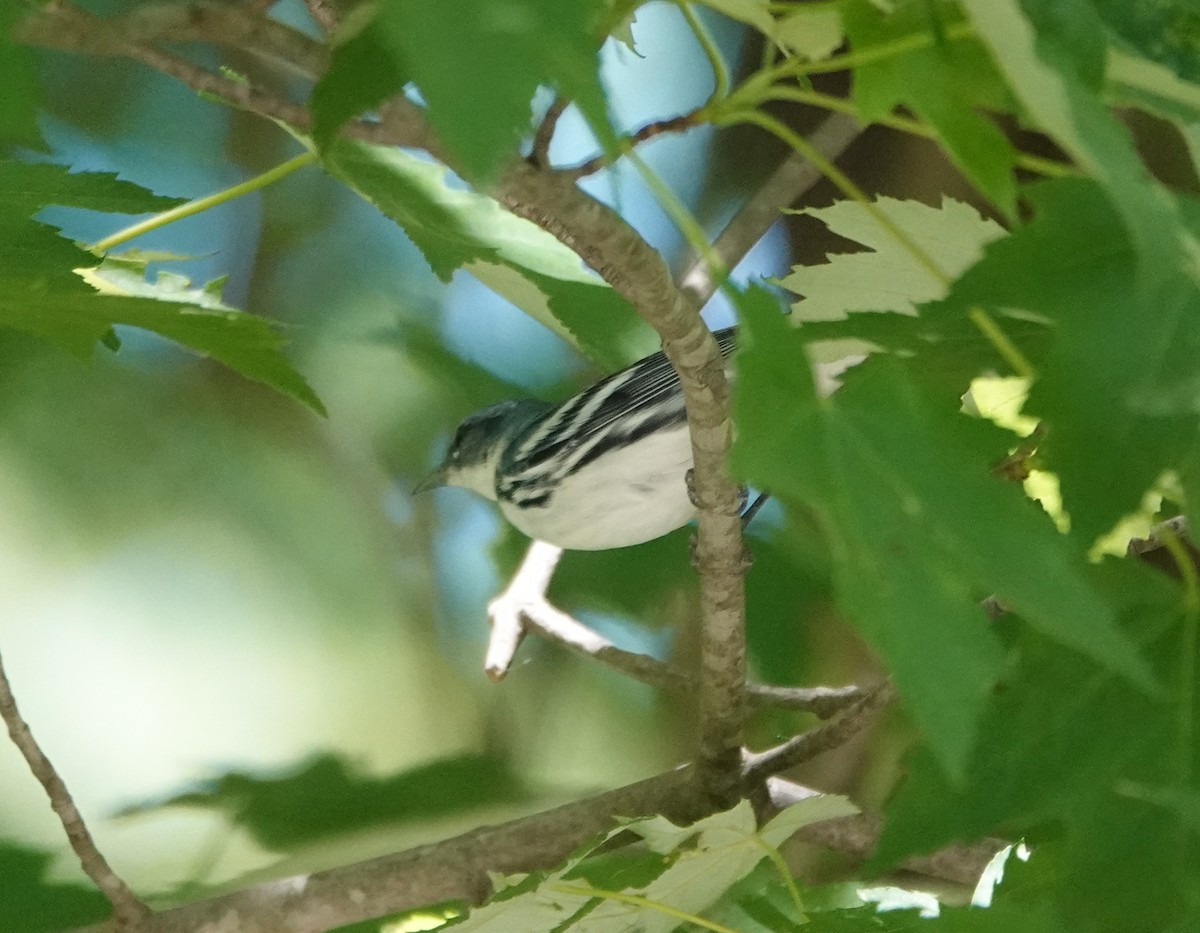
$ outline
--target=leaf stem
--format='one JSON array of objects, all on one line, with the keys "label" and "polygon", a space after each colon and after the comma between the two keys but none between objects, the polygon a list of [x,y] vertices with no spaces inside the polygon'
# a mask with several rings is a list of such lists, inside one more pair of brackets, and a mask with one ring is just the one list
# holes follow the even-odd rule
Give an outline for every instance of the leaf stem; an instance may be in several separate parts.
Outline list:
[{"label": "leaf stem", "polygon": [[98,241],[90,247],[91,252],[104,253],[139,236],[265,187],[303,167],[316,162],[319,156],[314,152],[305,152],[263,173],[238,184],[210,195],[198,198],[140,221]]},{"label": "leaf stem", "polygon": [[[821,61],[809,62],[791,61],[779,68],[780,73],[802,76],[848,70],[908,52],[916,51],[933,46],[940,39],[931,33],[917,32],[890,41],[851,50]],[[972,24],[962,22],[945,28],[941,38],[952,41],[970,38],[976,34]]]},{"label": "leaf stem", "polygon": [[677,4],[709,62],[713,72],[715,85],[711,100],[722,100],[729,94],[731,83],[729,70],[711,33],[697,15],[688,0],[678,0]]},{"label": "leaf stem", "polygon": [[[920,121],[897,114],[888,114],[867,120],[861,116],[857,107],[849,100],[809,89],[784,85],[773,85],[764,100],[778,100],[810,105],[854,116],[864,123],[874,123],[927,139],[937,139],[936,131]],[[1075,174],[1074,168],[1069,164],[1019,151],[1016,154],[1016,164],[1025,170],[1048,177],[1059,178]]]},{"label": "leaf stem", "polygon": [[803,901],[791,872],[778,848],[769,843],[759,835],[754,834],[749,837],[762,848],[771,862],[784,885],[789,893],[796,913],[796,922],[804,924],[808,919],[803,905]]},{"label": "leaf stem", "polygon": [[714,281],[723,282],[729,271],[709,241],[699,222],[691,212],[634,150],[630,149],[624,153],[634,166],[653,194],[655,198],[694,252],[698,255],[708,268],[709,274]]},{"label": "leaf stem", "polygon": [[1180,675],[1179,746],[1178,779],[1182,785],[1191,782],[1194,733],[1194,716],[1197,642],[1200,622],[1200,581],[1195,564],[1173,527],[1168,523],[1155,529],[1156,535],[1173,560],[1180,574],[1184,590],[1183,606],[1184,610],[1182,637]]},{"label": "leaf stem", "polygon": [[967,313],[968,318],[976,327],[1017,375],[1031,381],[1036,378],[1036,370],[1003,330],[991,315],[979,306],[972,306]]},{"label": "leaf stem", "polygon": [[739,933],[728,927],[648,898],[619,892],[598,889],[587,886],[558,883],[552,883],[551,889],[561,893],[616,901],[634,906],[652,909],[677,919],[682,923],[689,923],[715,933]]}]

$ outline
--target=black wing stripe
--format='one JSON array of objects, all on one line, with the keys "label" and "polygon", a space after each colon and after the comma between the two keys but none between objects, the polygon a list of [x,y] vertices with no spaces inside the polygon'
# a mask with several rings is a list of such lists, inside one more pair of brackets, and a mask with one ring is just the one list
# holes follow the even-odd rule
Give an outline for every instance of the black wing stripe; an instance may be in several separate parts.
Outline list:
[{"label": "black wing stripe", "polygon": [[[591,462],[620,443],[638,439],[664,426],[682,420],[685,416],[677,375],[664,354],[660,351],[596,383],[551,411],[517,447],[512,460],[502,469],[510,490],[520,485],[551,482],[551,475],[563,474]],[[722,355],[726,358],[734,348],[737,327],[721,329],[714,334]],[[612,431],[613,425],[630,418],[628,431]]]}]

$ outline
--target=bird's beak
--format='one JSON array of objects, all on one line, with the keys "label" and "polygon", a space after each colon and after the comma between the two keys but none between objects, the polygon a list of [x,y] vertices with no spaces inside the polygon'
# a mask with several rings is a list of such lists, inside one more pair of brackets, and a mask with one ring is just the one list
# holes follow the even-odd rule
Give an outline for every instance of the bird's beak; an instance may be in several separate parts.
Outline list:
[{"label": "bird's beak", "polygon": [[413,488],[412,493],[414,495],[428,491],[445,485],[445,469],[443,465],[436,470],[420,482]]}]

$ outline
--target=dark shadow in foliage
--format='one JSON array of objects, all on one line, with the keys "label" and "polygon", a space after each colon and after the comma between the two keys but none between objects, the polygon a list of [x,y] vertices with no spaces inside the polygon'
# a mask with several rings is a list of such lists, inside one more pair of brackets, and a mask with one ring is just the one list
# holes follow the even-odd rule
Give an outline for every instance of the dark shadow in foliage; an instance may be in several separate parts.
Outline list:
[{"label": "dark shadow in foliage", "polygon": [[8,933],[46,933],[101,921],[112,913],[108,903],[99,891],[70,884],[46,882],[45,875],[53,856],[47,853],[19,846],[0,844],[0,929]]},{"label": "dark shadow in foliage", "polygon": [[467,755],[440,760],[382,779],[359,776],[343,759],[329,753],[313,757],[301,766],[273,775],[232,772],[165,800],[136,805],[121,812],[123,816],[174,806],[194,807],[222,811],[264,847],[283,852],[321,838],[383,824],[440,817],[482,806],[529,799],[529,794],[504,761],[489,755]]}]

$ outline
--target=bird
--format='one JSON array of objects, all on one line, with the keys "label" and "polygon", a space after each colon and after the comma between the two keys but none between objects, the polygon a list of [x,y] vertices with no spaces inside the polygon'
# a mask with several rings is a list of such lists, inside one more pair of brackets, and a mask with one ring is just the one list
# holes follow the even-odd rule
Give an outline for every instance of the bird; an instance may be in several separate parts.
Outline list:
[{"label": "bird", "polygon": [[[696,514],[686,483],[692,456],[681,385],[673,368],[661,350],[604,378],[559,404],[529,398],[500,401],[468,416],[461,422],[441,464],[413,492],[444,486],[463,487],[497,503],[504,518],[528,537],[568,550],[596,551],[631,546],[655,539],[687,524]],[[724,359],[734,350],[736,326],[713,333]]]}]

